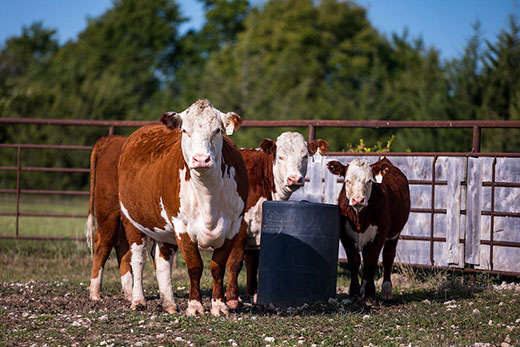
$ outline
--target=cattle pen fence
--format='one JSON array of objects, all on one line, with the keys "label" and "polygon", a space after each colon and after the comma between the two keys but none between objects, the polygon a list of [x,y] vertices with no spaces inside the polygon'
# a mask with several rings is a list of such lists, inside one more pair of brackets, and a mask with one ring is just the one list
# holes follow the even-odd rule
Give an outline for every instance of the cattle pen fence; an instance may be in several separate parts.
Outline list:
[{"label": "cattle pen fence", "polygon": [[[397,261],[414,266],[452,268],[469,272],[486,272],[505,275],[520,276],[520,153],[481,153],[481,130],[491,128],[520,128],[520,121],[389,121],[319,120],[263,121],[252,120],[243,122],[242,127],[285,127],[308,128],[308,140],[314,140],[317,129],[326,127],[347,128],[461,128],[473,132],[472,147],[468,152],[412,152],[368,153],[330,152],[310,160],[305,186],[290,198],[335,204],[342,182],[326,170],[326,162],[333,159],[344,162],[360,157],[372,162],[383,156],[387,157],[406,174],[409,179],[412,204],[410,218],[401,235],[397,253]],[[12,209],[8,211],[0,210],[0,216],[15,218],[14,233],[5,233],[4,227],[0,232],[0,239],[69,240],[86,240],[80,236],[67,237],[52,235],[22,235],[19,231],[19,218],[43,217],[58,218],[86,218],[86,213],[23,212],[20,207],[20,197],[24,195],[89,196],[89,191],[30,189],[22,188],[21,177],[24,172],[58,172],[67,174],[91,172],[88,167],[36,167],[23,165],[24,151],[44,149],[71,151],[90,151],[92,146],[27,143],[1,143],[0,148],[16,151],[16,162],[9,166],[0,166],[0,172],[16,172],[16,188],[0,187],[0,194],[14,196]],[[106,134],[114,134],[116,128],[135,128],[152,122],[144,121],[108,121],[20,118],[0,118],[0,125],[76,127],[84,126],[106,128]],[[344,257],[340,250],[339,258]]]}]

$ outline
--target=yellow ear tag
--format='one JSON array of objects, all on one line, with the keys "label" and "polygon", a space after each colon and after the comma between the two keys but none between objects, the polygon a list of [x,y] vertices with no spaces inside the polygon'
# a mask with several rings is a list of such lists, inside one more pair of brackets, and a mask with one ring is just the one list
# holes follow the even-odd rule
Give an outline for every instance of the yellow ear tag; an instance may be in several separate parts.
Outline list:
[{"label": "yellow ear tag", "polygon": [[227,127],[226,125],[225,132],[226,130],[226,135],[230,136],[231,135],[232,135],[234,131],[234,127],[233,123],[230,123]]}]

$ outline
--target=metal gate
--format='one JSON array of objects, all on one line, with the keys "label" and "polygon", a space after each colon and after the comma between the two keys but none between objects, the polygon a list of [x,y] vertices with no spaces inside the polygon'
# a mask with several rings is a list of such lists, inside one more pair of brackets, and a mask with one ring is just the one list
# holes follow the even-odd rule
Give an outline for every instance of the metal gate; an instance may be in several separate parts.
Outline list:
[{"label": "metal gate", "polygon": [[[466,153],[365,153],[361,154],[337,152],[329,153],[319,161],[310,161],[305,187],[296,192],[292,198],[335,203],[342,183],[335,177],[327,172],[325,163],[333,158],[343,162],[362,156],[372,162],[384,154],[407,175],[411,186],[412,209],[408,224],[403,231],[398,249],[398,261],[419,266],[452,267],[474,271],[483,271],[511,275],[520,275],[520,153],[480,153],[480,136],[482,128],[520,128],[520,121],[347,121],[307,120],[303,121],[244,121],[242,127],[294,127],[307,128],[309,140],[314,139],[316,131],[319,127],[410,128],[467,128],[473,132],[472,150]],[[16,189],[0,188],[0,193],[16,195],[14,211],[0,212],[0,216],[13,216],[16,220],[16,231],[14,235],[4,235],[0,229],[0,238],[51,239],[64,239],[85,240],[80,236],[71,237],[24,235],[19,234],[19,219],[35,217],[70,218],[86,218],[86,214],[67,214],[35,212],[20,212],[20,195],[30,194],[88,196],[89,191],[64,191],[40,189],[24,189],[20,184],[20,178],[25,172],[38,171],[89,174],[89,168],[65,168],[32,167],[23,165],[23,152],[30,149],[47,149],[71,151],[89,151],[91,146],[3,143],[0,147],[15,150],[17,160],[13,165],[0,167],[0,172],[16,171]],[[107,128],[106,133],[113,134],[115,128],[137,127],[151,122],[139,121],[99,121],[15,118],[0,118],[0,124],[20,124],[44,126],[90,126]]]}]

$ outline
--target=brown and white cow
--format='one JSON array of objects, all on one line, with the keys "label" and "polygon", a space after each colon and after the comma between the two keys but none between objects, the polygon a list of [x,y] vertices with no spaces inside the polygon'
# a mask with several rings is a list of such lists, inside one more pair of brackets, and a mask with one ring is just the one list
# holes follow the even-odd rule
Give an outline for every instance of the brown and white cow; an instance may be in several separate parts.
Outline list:
[{"label": "brown and white cow", "polygon": [[280,135],[275,142],[270,139],[261,140],[259,149],[241,149],[246,164],[249,181],[249,192],[243,224],[241,230],[241,235],[248,236],[238,238],[228,261],[228,282],[226,292],[228,306],[234,308],[238,306],[238,275],[245,257],[247,276],[247,294],[253,296],[253,301],[256,303],[257,278],[259,259],[260,236],[262,217],[262,203],[267,200],[288,200],[293,192],[304,185],[304,181],[307,170],[307,163],[309,155],[314,155],[318,150],[322,153],[328,151],[328,143],[323,140],[315,140],[307,144],[302,135],[296,132],[285,132]]},{"label": "brown and white cow", "polygon": [[88,245],[92,249],[92,241],[94,237],[94,254],[89,288],[91,300],[100,300],[102,277],[105,263],[111,251],[115,248],[120,271],[122,288],[125,298],[130,301],[132,293],[132,274],[128,254],[129,246],[121,222],[118,193],[118,162],[127,137],[113,135],[100,138],[94,145],[91,156],[90,198],[88,218],[85,230]]},{"label": "brown and white cow", "polygon": [[[336,175],[344,176],[345,180],[338,199],[338,204],[341,208],[342,220],[342,228],[340,232],[340,238],[346,252],[351,274],[350,295],[371,298],[375,298],[374,276],[380,252],[383,250],[383,258],[384,276],[381,295],[384,300],[390,300],[392,296],[391,271],[396,251],[397,244],[400,233],[408,219],[410,208],[410,198],[408,181],[405,175],[387,159],[385,158],[371,165],[364,160],[354,160],[345,166],[337,161],[330,161],[327,166],[330,172]],[[359,251],[363,256],[364,267],[361,287],[358,278],[358,273],[361,261]]]},{"label": "brown and white cow", "polygon": [[124,228],[129,243],[131,256],[130,261],[133,273],[132,310],[145,305],[142,283],[142,274],[145,257],[147,236],[154,241],[154,259],[162,306],[167,312],[174,313],[176,309],[171,282],[171,265],[174,254],[179,246],[186,262],[190,280],[190,292],[186,315],[204,314],[200,290],[200,281],[203,265],[198,247],[214,249],[210,267],[213,280],[213,289],[211,314],[216,316],[229,313],[224,301],[223,280],[226,262],[241,224],[248,192],[247,172],[241,154],[230,139],[222,135],[223,128],[228,132],[239,127],[242,118],[232,112],[225,114],[216,109],[206,100],[199,100],[181,113],[170,117],[176,130],[172,131],[161,124],[146,125],[134,132],[126,142],[119,160],[118,185],[119,199]]}]

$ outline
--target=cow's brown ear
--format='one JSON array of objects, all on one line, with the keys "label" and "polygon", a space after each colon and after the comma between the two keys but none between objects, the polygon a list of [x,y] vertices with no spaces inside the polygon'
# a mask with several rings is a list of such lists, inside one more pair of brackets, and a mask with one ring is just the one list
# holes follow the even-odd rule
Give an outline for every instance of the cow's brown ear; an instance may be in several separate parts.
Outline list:
[{"label": "cow's brown ear", "polygon": [[372,171],[374,177],[378,175],[385,176],[390,171],[390,167],[388,165],[384,164],[380,165],[375,165],[371,167]]},{"label": "cow's brown ear", "polygon": [[182,124],[182,119],[177,112],[166,112],[165,113],[161,115],[159,121],[164,124],[167,128],[172,129],[180,128]]},{"label": "cow's brown ear", "polygon": [[348,166],[346,166],[342,165],[339,161],[331,161],[327,163],[327,167],[330,172],[335,175],[341,176],[345,176],[346,172]]},{"label": "cow's brown ear", "polygon": [[259,145],[260,147],[265,153],[270,154],[274,154],[276,150],[276,142],[268,138],[262,140]]},{"label": "cow's brown ear", "polygon": [[320,139],[318,139],[312,141],[308,143],[308,149],[310,154],[313,155],[317,152],[318,148],[320,153],[321,154],[328,152],[329,148],[328,142],[324,140]]},{"label": "cow's brown ear", "polygon": [[225,114],[221,113],[221,117],[226,133],[226,135],[232,135],[234,131],[238,129],[242,123],[244,121],[243,120],[237,113],[233,112],[229,112]]},{"label": "cow's brown ear", "polygon": [[374,177],[378,175],[385,176],[391,170],[392,164],[385,156],[384,158],[371,165],[372,172]]}]

